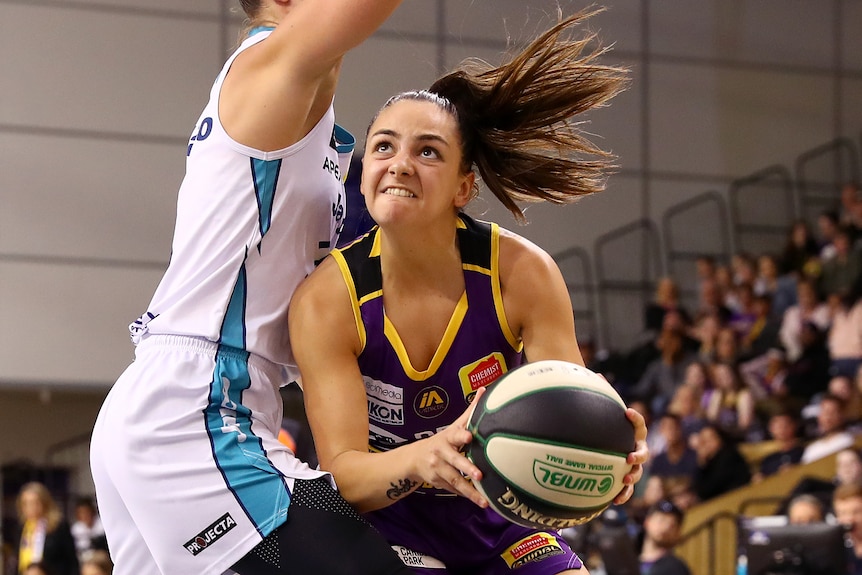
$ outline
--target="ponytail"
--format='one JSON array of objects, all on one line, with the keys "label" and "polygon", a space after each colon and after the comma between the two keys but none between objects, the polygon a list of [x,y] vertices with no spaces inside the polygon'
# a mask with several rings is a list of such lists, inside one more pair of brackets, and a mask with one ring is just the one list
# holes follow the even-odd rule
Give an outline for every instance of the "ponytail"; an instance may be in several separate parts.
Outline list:
[{"label": "ponytail", "polygon": [[[592,32],[580,39],[565,39],[563,33],[601,10],[584,11],[562,20],[531,43],[510,61],[496,68],[473,58],[436,81],[428,91],[450,102],[463,141],[464,170],[468,171],[475,166],[485,184],[518,221],[524,221],[524,215],[517,202],[547,201],[559,204],[574,202],[581,197],[603,190],[609,173],[615,168],[616,157],[591,143],[573,120],[576,115],[604,105],[627,86],[628,69],[599,64],[597,59],[609,50],[598,46],[587,52],[596,37]],[[416,99],[417,92],[397,96],[386,105],[402,97]]]}]

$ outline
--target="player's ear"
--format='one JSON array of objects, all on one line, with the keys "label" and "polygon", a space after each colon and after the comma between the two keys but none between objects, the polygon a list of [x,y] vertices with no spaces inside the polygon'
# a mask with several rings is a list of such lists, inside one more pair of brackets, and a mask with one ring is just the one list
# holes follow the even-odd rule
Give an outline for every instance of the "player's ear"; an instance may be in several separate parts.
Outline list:
[{"label": "player's ear", "polygon": [[472,171],[463,176],[459,186],[459,188],[454,201],[455,207],[462,208],[478,194],[474,193],[475,183],[475,173]]}]

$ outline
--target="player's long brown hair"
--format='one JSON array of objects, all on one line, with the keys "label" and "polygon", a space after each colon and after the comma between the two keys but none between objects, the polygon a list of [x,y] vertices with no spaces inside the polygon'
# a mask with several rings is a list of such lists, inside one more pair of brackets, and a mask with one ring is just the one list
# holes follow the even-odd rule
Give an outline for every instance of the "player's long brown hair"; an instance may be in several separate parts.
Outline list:
[{"label": "player's long brown hair", "polygon": [[261,0],[240,0],[240,4],[243,10],[249,18],[253,19],[257,14],[261,6]]},{"label": "player's long brown hair", "polygon": [[498,67],[473,59],[466,61],[453,71],[439,79],[426,91],[405,92],[390,99],[381,110],[402,99],[431,101],[450,112],[457,120],[462,141],[463,169],[466,173],[475,166],[485,184],[519,221],[524,221],[524,214],[517,201],[546,201],[563,204],[604,189],[607,177],[615,167],[615,156],[591,143],[573,121],[576,115],[601,106],[628,86],[628,72],[625,68],[600,64],[597,59],[609,50],[596,44],[596,34],[590,33],[572,40],[566,32],[603,9],[588,9],[564,19],[536,39],[508,62]]}]

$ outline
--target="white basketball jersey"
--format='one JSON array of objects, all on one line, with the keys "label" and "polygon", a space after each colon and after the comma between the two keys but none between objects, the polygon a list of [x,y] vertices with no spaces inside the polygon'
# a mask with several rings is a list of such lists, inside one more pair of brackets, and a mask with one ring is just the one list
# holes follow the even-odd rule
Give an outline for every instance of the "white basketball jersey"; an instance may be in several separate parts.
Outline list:
[{"label": "white basketball jersey", "polygon": [[309,134],[289,148],[265,153],[239,144],[226,134],[218,115],[219,95],[224,77],[238,54],[269,36],[268,30],[249,37],[225,64],[212,89],[209,102],[198,121],[188,145],[186,175],[179,191],[176,224],[169,267],[155,292],[147,312],[129,327],[135,344],[148,334],[168,334],[198,337],[248,351],[283,366],[293,365],[288,339],[287,308],[296,286],[335,245],[345,213],[343,184],[353,149],[353,137],[335,124],[332,105]]}]

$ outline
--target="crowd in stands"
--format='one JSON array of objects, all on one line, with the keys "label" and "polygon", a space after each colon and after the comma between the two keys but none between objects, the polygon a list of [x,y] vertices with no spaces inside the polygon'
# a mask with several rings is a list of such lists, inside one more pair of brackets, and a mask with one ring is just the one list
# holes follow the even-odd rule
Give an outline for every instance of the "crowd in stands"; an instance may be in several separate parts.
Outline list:
[{"label": "crowd in stands", "polygon": [[54,497],[44,484],[34,481],[26,484],[20,489],[16,502],[18,522],[15,538],[16,553],[6,572],[22,575],[111,575],[113,568],[103,530],[95,503],[91,497],[82,497],[75,502],[74,519],[70,524]]},{"label": "crowd in stands", "polygon": [[[821,212],[814,227],[801,220],[791,226],[781,253],[734,253],[727,263],[706,255],[696,260],[696,304],[684,305],[681,299],[678,278],[666,277],[657,282],[654,299],[644,310],[642,343],[632,349],[601,356],[587,354],[590,368],[605,375],[628,403],[648,416],[651,460],[628,512],[642,530],[644,510],[666,499],[681,511],[794,466],[839,453],[836,479],[831,482],[803,481],[782,508],[783,514],[793,510],[793,522],[837,513],[836,503],[856,502],[851,488],[856,487],[862,512],[862,465],[856,446],[862,432],[862,196],[857,184],[844,186],[839,209]],[[770,450],[755,466],[742,455],[742,444],[769,442]],[[860,514],[858,548],[862,565],[862,518]]]}]

